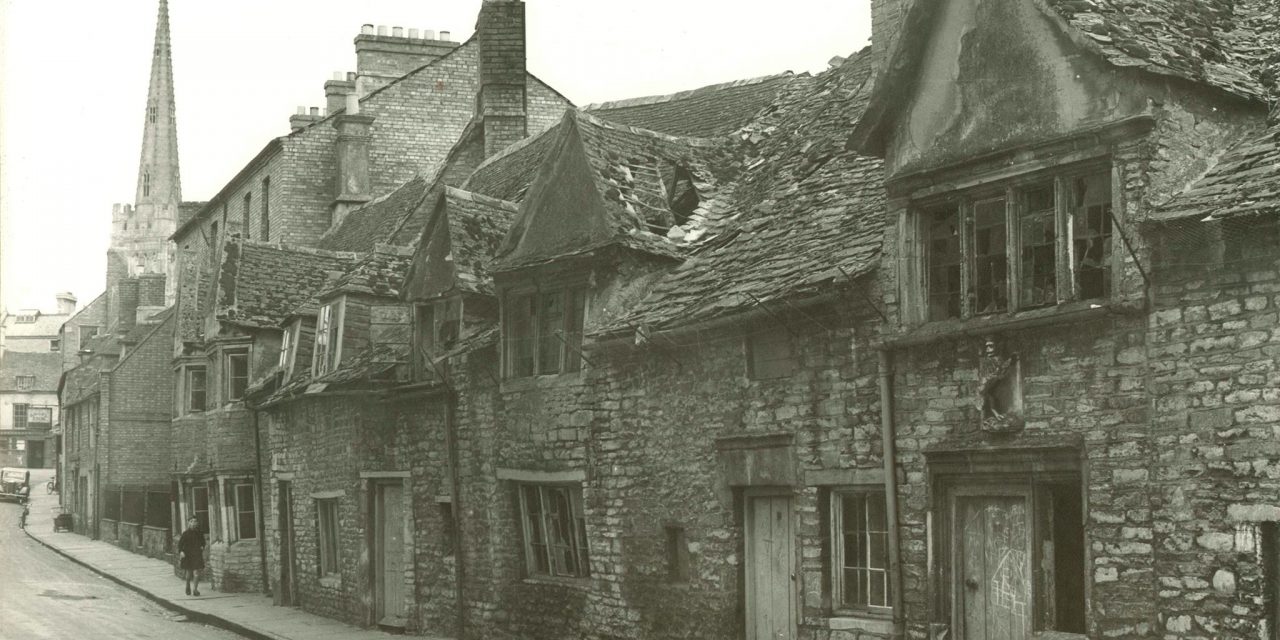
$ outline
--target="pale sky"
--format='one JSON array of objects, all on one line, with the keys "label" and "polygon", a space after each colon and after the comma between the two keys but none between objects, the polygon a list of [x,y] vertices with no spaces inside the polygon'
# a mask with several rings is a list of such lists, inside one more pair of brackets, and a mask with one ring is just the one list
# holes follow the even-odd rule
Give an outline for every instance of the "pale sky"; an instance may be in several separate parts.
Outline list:
[{"label": "pale sky", "polygon": [[[53,308],[56,291],[73,291],[82,306],[102,291],[112,203],[133,201],[158,0],[0,0],[0,306]],[[470,37],[481,0],[367,0],[357,1],[169,0],[183,200],[208,200],[271,139],[288,132],[287,119],[300,106],[324,106],[323,84],[334,72],[355,70],[353,39],[363,23],[449,31],[456,42]],[[527,0],[528,69],[578,104],[665,93],[784,71],[821,71],[834,55],[846,56],[870,42],[869,0],[789,0],[785,2],[706,0]]]}]

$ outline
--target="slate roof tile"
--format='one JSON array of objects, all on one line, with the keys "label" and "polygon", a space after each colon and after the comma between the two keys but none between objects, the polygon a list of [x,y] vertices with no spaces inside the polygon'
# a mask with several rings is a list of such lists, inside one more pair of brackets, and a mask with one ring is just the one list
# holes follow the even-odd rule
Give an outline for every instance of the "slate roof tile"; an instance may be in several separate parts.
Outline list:
[{"label": "slate roof tile", "polygon": [[1153,213],[1151,218],[1154,222],[1188,218],[1207,220],[1255,214],[1280,215],[1280,123],[1276,123],[1263,133],[1245,140],[1226,152],[1206,175]]},{"label": "slate roof tile", "polygon": [[1280,19],[1280,10],[1273,0],[1069,0],[1046,0],[1048,5],[1078,32],[1076,41],[1116,66],[1133,67],[1209,85],[1248,99],[1266,99],[1275,86],[1276,47],[1280,45],[1276,26]]},{"label": "slate roof tile", "polygon": [[481,163],[461,186],[464,190],[499,199],[514,202],[522,201],[526,192],[536,177],[543,160],[551,149],[558,135],[559,124],[510,146]]},{"label": "slate roof tile", "polygon": [[845,149],[844,141],[849,129],[864,112],[870,93],[873,70],[870,49],[866,49],[813,78],[801,77],[790,82],[772,105],[733,137],[737,144],[750,146],[746,153],[729,154],[742,157],[745,166],[720,204],[733,215],[722,219],[723,228],[698,248],[684,263],[660,279],[628,316],[595,329],[596,334],[625,333],[641,326],[663,328],[740,312],[765,301],[812,292],[822,285],[865,273],[877,266],[884,227],[883,162]]},{"label": "slate roof tile", "polygon": [[412,250],[406,247],[396,247],[389,245],[379,245],[376,249],[360,258],[333,283],[319,287],[319,298],[327,298],[339,293],[360,293],[382,297],[399,298],[401,288],[412,257]]},{"label": "slate roof tile", "polygon": [[779,93],[793,76],[790,71],[773,75],[719,84],[662,96],[650,96],[590,105],[583,109],[608,121],[675,135],[699,137],[714,137],[728,134],[747,124],[763,109],[774,101]]},{"label": "slate roof tile", "polygon": [[[424,214],[419,212],[419,206],[427,196],[431,184],[419,175],[390,193],[375,199],[348,214],[337,226],[329,230],[318,242],[318,248],[333,251],[369,252],[379,243],[394,243],[402,228],[408,227],[420,230]],[[417,235],[410,231],[405,245]]]},{"label": "slate roof tile", "polygon": [[219,297],[216,316],[219,320],[247,327],[276,328],[318,289],[325,285],[328,271],[344,271],[354,263],[354,254],[269,244],[232,237],[227,242],[220,274]]}]

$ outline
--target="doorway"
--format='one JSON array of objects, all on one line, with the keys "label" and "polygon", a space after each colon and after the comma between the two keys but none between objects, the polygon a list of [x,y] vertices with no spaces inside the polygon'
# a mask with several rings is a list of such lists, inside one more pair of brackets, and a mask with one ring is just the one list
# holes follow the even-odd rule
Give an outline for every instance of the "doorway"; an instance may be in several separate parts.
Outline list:
[{"label": "doorway", "polygon": [[403,505],[403,484],[397,483],[379,483],[374,485],[374,518],[373,535],[375,558],[375,618],[379,625],[401,627],[405,625],[404,553],[406,521]]},{"label": "doorway", "polygon": [[26,444],[27,450],[27,468],[44,468],[45,464],[44,447],[44,442],[40,440],[28,440]]},{"label": "doorway", "polygon": [[797,622],[797,596],[795,546],[791,499],[790,495],[762,494],[750,492],[745,495],[744,526],[746,623],[746,640],[788,640],[795,637]]},{"label": "doorway", "polygon": [[277,480],[278,505],[277,509],[278,519],[277,529],[279,537],[279,588],[277,589],[276,604],[280,606],[292,606],[296,603],[294,571],[295,564],[293,515],[291,481]]}]

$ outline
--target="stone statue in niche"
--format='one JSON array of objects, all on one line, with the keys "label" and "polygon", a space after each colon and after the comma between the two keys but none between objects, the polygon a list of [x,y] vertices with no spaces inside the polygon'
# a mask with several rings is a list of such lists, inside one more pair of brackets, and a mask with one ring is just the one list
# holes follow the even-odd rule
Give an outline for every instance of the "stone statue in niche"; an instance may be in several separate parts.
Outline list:
[{"label": "stone statue in niche", "polygon": [[1015,433],[1023,429],[1021,374],[1019,358],[1017,354],[1002,355],[992,338],[987,338],[983,346],[979,364],[978,397],[975,403],[980,411],[980,425],[983,432],[995,434]]}]

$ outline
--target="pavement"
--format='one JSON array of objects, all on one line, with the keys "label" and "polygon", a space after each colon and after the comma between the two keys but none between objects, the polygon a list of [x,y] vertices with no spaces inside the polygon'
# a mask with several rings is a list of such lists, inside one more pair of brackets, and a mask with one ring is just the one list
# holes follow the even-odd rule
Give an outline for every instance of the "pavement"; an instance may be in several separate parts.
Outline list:
[{"label": "pavement", "polygon": [[276,640],[386,640],[393,635],[380,631],[360,628],[308,613],[296,608],[274,606],[269,596],[258,593],[222,593],[203,583],[200,597],[184,595],[184,581],[178,578],[169,563],[129,552],[106,542],[93,540],[74,533],[53,531],[53,518],[59,511],[57,494],[47,495],[43,483],[37,484],[33,478],[33,489],[26,532],[31,538],[76,563],[149,599],[167,609],[183,614],[190,620],[221,628],[250,638]]}]

